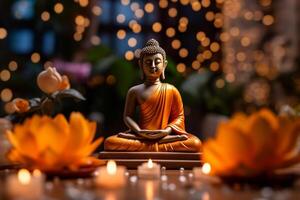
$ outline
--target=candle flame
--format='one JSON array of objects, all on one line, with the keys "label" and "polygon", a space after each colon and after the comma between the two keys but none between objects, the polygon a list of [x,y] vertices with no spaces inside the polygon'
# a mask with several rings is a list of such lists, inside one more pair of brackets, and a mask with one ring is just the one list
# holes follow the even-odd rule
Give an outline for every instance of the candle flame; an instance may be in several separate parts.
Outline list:
[{"label": "candle flame", "polygon": [[204,163],[202,167],[202,172],[205,174],[209,174],[211,170],[211,165],[208,163]]},{"label": "candle flame", "polygon": [[152,159],[149,159],[147,164],[148,166],[148,168],[153,168],[153,164]]},{"label": "candle flame", "polygon": [[19,180],[21,184],[26,185],[30,183],[31,179],[31,175],[29,171],[25,169],[21,169],[21,171],[20,169],[18,173],[17,177],[18,175],[18,180]]},{"label": "candle flame", "polygon": [[117,166],[115,161],[111,160],[110,159],[107,163],[107,170],[108,174],[113,175],[115,175],[117,170]]},{"label": "candle flame", "polygon": [[40,177],[42,174],[40,170],[36,169],[33,171],[33,176],[36,177]]}]

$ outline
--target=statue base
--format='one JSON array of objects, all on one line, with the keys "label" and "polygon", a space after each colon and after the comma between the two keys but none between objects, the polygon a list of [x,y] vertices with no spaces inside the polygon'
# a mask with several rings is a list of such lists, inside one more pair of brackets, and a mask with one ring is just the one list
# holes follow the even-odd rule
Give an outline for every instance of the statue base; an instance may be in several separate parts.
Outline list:
[{"label": "statue base", "polygon": [[102,160],[114,160],[119,165],[125,166],[129,169],[137,169],[137,167],[143,163],[148,161],[148,159],[152,159],[154,162],[158,163],[162,166],[166,167],[166,169],[181,169],[179,168],[191,169],[194,167],[198,167],[202,165],[201,157],[202,153],[195,153],[173,152],[132,152],[110,151],[102,151],[96,156]]}]

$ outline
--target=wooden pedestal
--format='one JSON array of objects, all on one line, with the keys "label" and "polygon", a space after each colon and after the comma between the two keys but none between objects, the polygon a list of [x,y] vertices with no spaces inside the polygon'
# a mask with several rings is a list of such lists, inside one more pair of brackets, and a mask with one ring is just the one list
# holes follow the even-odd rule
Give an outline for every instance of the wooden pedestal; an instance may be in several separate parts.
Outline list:
[{"label": "wooden pedestal", "polygon": [[135,169],[144,162],[148,162],[148,159],[152,159],[153,161],[158,163],[162,166],[166,167],[166,169],[181,169],[179,168],[191,169],[194,167],[198,167],[202,165],[201,153],[195,153],[173,152],[113,152],[103,151],[97,155],[99,159],[106,160],[114,160],[118,163],[116,164],[125,166],[129,169]]}]

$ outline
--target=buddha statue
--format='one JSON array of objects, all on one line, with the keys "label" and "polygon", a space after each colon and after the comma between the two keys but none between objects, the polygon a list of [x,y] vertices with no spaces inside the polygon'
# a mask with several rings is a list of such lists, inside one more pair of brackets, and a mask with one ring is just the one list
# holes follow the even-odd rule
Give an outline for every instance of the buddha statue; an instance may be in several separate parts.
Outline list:
[{"label": "buddha statue", "polygon": [[[129,130],[107,138],[104,143],[104,149],[107,151],[145,151],[168,152],[198,152],[201,148],[201,141],[195,136],[185,131],[184,111],[181,96],[177,89],[173,85],[160,82],[165,79],[165,70],[167,66],[166,54],[157,41],[151,38],[140,52],[139,65],[141,70],[144,83],[131,87],[127,94],[124,112],[124,121]],[[139,110],[139,120],[137,123],[134,119],[137,107]]]}]

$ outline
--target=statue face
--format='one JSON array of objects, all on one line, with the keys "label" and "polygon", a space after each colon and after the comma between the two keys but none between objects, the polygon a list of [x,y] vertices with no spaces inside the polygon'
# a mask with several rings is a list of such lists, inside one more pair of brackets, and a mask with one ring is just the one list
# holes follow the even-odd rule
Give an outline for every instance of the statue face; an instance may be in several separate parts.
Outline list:
[{"label": "statue face", "polygon": [[163,56],[159,53],[151,55],[145,55],[143,58],[141,65],[142,71],[143,69],[144,75],[148,78],[159,78],[165,69],[167,63],[168,62],[164,60]]}]

